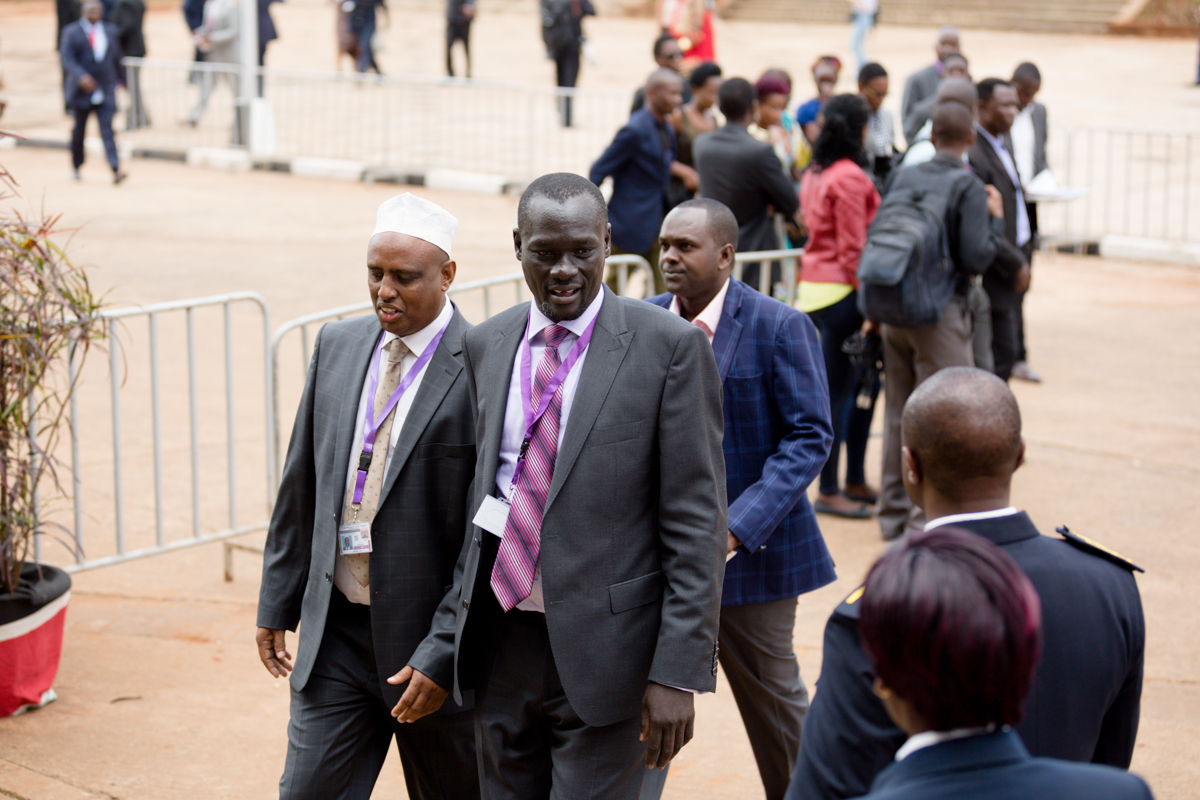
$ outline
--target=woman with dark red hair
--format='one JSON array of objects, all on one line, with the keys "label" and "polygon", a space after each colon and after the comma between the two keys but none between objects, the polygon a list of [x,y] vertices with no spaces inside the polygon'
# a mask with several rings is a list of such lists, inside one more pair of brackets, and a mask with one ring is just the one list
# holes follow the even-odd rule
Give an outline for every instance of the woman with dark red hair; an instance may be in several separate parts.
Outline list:
[{"label": "woman with dark red hair", "polygon": [[909,737],[896,754],[896,762],[877,776],[867,797],[876,800],[1026,800],[1043,797],[1058,800],[1149,800],[1151,794],[1143,779],[1115,768],[1030,757],[1012,725],[1019,723],[1041,650],[1041,608],[1035,588],[1012,558],[986,539],[950,526],[905,536],[871,567],[862,593],[859,632],[875,671],[875,690],[893,720]]}]

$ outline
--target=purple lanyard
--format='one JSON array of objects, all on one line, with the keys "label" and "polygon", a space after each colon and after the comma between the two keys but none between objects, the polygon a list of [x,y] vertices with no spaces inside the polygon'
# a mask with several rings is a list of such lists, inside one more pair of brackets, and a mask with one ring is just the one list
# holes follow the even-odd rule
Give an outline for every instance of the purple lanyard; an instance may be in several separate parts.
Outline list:
[{"label": "purple lanyard", "polygon": [[522,342],[521,373],[521,384],[522,408],[525,424],[525,433],[518,457],[511,483],[511,487],[515,488],[525,462],[525,456],[531,441],[534,426],[547,410],[555,394],[585,350],[590,342],[598,315],[588,325],[566,358],[561,363],[543,390],[536,409],[532,406],[532,362],[531,349],[529,344],[531,319],[527,324],[525,336]]},{"label": "purple lanyard", "polygon": [[377,417],[373,418],[372,411],[378,383],[379,363],[384,346],[384,335],[381,334],[379,343],[374,352],[369,374],[368,391],[368,400],[365,411],[363,444],[359,460],[352,503],[356,505],[361,505],[366,476],[371,463],[374,444],[379,427],[396,406],[404,393],[413,383],[431,359],[450,322],[447,322],[421,354],[414,365],[406,374]]}]

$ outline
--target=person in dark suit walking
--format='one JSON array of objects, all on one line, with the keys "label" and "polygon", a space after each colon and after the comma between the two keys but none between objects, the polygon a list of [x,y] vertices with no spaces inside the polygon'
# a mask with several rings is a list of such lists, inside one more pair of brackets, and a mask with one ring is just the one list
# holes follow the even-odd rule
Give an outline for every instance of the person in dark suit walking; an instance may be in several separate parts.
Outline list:
[{"label": "person in dark suit walking", "polygon": [[[1019,65],[1014,72],[1012,82],[1017,94],[1018,111],[1006,143],[1011,143],[1011,150],[1022,185],[1028,186],[1035,177],[1048,169],[1046,146],[1048,134],[1047,108],[1035,99],[1041,87],[1041,75],[1036,65],[1026,62]],[[1024,292],[1018,307],[1018,350],[1011,377],[1039,384],[1043,378],[1029,365],[1024,332],[1023,308]],[[1026,199],[1026,206],[1035,247],[1038,240],[1038,228],[1037,203]]]},{"label": "person in dark suit walking", "polygon": [[[283,0],[257,0],[258,6],[258,63],[259,67],[265,66],[265,55],[269,43],[279,38],[277,29],[270,12],[270,5]],[[257,91],[259,97],[263,97],[264,87],[264,76],[259,74]]]},{"label": "person in dark suit walking", "polygon": [[108,162],[112,170],[115,184],[121,183],[127,176],[121,170],[112,124],[116,109],[116,88],[125,79],[117,27],[102,20],[103,8],[99,0],[84,0],[82,18],[64,29],[59,49],[65,78],[64,97],[74,116],[71,150],[75,181],[80,179],[79,171],[85,159],[84,141],[88,117],[94,114],[97,119]]},{"label": "person in dark suit walking", "polygon": [[932,108],[932,99],[936,93],[941,82],[946,77],[944,63],[947,57],[960,52],[960,32],[952,26],[944,26],[938,30],[935,50],[937,58],[934,63],[914,73],[906,80],[902,97],[901,120],[906,141],[910,147],[914,143],[917,133],[930,117]]},{"label": "person in dark suit walking", "polygon": [[[549,58],[555,62],[556,72],[556,86],[563,88],[575,88],[578,78],[583,37],[582,22],[584,16],[594,16],[596,12],[591,0],[539,0],[542,24],[542,36]],[[564,94],[557,98],[561,122],[564,127],[572,127],[572,95]]]},{"label": "person in dark suit walking", "polygon": [[449,77],[455,77],[452,56],[453,45],[457,42],[462,43],[465,60],[465,76],[471,78],[470,33],[471,25],[474,19],[476,10],[476,0],[446,0],[446,70]]},{"label": "person in dark suit walking", "polygon": [[992,342],[995,374],[1007,381],[1018,358],[1021,300],[1030,283],[1030,260],[1035,244],[1022,186],[1011,151],[1011,143],[1004,142],[1017,114],[1016,90],[1009,82],[989,77],[978,84],[979,103],[976,141],[968,151],[970,166],[984,183],[997,189],[1003,201],[1006,240],[1022,252],[1023,262],[1015,272],[998,262],[984,274],[983,283],[991,304]]},{"label": "person in dark suit walking", "polygon": [[602,285],[604,261],[610,249],[606,207],[598,188],[581,176],[557,172],[534,180],[521,197],[513,242],[533,298],[475,327],[464,339],[464,360],[480,448],[469,511],[473,524],[436,626],[408,664],[421,675],[455,665],[455,693],[473,686],[483,794],[491,800],[536,800],[548,798],[637,798],[647,767],[664,768],[693,735],[693,693],[715,691],[719,610],[728,530],[722,436],[720,380],[712,349],[702,331],[659,307],[613,294]]},{"label": "person in dark suit walking", "polygon": [[[54,42],[56,53],[59,49],[63,32],[66,27],[78,21],[81,17],[81,5],[80,0],[56,0],[55,4],[56,8],[57,27]],[[63,84],[66,80],[66,70],[59,59]],[[64,103],[64,112],[70,116],[72,110],[69,104]]]},{"label": "person in dark suit walking", "polygon": [[[904,483],[913,502],[926,511],[925,531],[951,524],[983,537],[1003,548],[1028,575],[1042,601],[1044,649],[1017,732],[1031,754],[1129,768],[1139,722],[1146,628],[1138,589],[1130,562],[1062,528],[1062,538],[1042,537],[1027,514],[1010,505],[1011,476],[1023,459],[1019,409],[1011,392],[998,378],[978,368],[956,367],[941,370],[916,388],[903,409]],[[807,720],[798,763],[787,800],[809,800],[857,797],[865,793],[878,773],[890,764],[906,737],[871,691],[874,670],[859,638],[862,589],[854,591],[832,614],[825,629],[822,671]]]},{"label": "person in dark suit walking", "polygon": [[[367,279],[376,315],[329,323],[318,334],[292,436],[266,544],[256,637],[260,658],[273,677],[292,675],[288,754],[280,787],[281,799],[368,799],[393,738],[399,751],[409,797],[442,800],[480,797],[469,696],[411,725],[393,719],[412,706],[437,708],[446,694],[414,691],[406,663],[425,636],[453,575],[465,528],[467,493],[475,468],[474,422],[462,362],[462,338],[470,326],[445,295],[457,272],[449,251],[458,220],[428,201],[404,193],[381,204],[367,254]],[[284,636],[301,622],[301,637],[294,669]],[[426,673],[446,687],[452,683],[448,664]]]},{"label": "person in dark suit walking", "polygon": [[1013,727],[1022,717],[1022,705],[1032,684],[1042,642],[1044,603],[1013,557],[989,540],[950,525],[911,535],[883,555],[869,571],[861,601],[860,635],[875,672],[874,689],[890,716],[908,737],[891,764],[873,781],[869,800],[1022,800],[1033,797],[1053,797],[1062,800],[1150,800],[1151,794],[1144,780],[1112,767],[1063,762],[1048,758],[1032,758]]},{"label": "person in dark suit walking", "polygon": [[[659,265],[658,233],[667,200],[666,195],[677,150],[675,131],[668,120],[682,102],[682,80],[676,72],[660,68],[650,75],[646,84],[646,105],[632,115],[590,170],[589,179],[598,186],[610,175],[614,182],[609,208],[613,254],[637,254],[649,261],[654,294],[666,291]],[[607,281],[610,288],[617,290],[615,269]]]},{"label": "person in dark suit walking", "polygon": [[[122,55],[126,57],[144,58],[147,52],[143,32],[143,22],[145,11],[145,0],[117,0],[111,21],[116,26]],[[150,126],[151,122],[142,97],[139,66],[126,67],[127,88],[129,96],[129,106],[127,112],[127,131]]]},{"label": "person in dark suit walking", "polygon": [[[718,94],[718,105],[727,121],[725,126],[711,133],[698,136],[693,143],[693,155],[700,182],[698,195],[721,202],[732,211],[738,222],[738,252],[773,250],[781,247],[772,216],[777,213],[795,221],[800,202],[789,176],[785,174],[772,146],[756,139],[749,133],[748,127],[756,119],[758,102],[754,87],[744,78],[731,78],[723,83]],[[741,280],[753,288],[759,288],[759,264],[747,264]],[[782,279],[781,268],[776,261],[772,266],[771,285]]]},{"label": "person in dark suit walking", "polygon": [[743,719],[768,800],[782,800],[798,753],[808,696],[792,645],[798,596],[832,582],[837,576],[806,492],[828,456],[833,435],[823,361],[816,329],[804,314],[731,279],[738,223],[728,208],[710,198],[686,201],[669,214],[662,226],[662,265],[669,292],[650,300],[700,327],[711,340],[723,384],[724,453],[729,511],[728,554],[722,598],[719,659]]}]

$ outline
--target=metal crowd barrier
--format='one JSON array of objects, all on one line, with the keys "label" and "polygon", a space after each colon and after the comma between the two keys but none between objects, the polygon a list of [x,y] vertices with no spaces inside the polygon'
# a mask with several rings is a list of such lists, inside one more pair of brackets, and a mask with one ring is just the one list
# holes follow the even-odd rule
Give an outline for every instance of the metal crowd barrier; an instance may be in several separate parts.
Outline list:
[{"label": "metal crowd barrier", "polygon": [[[276,145],[260,155],[266,160],[311,157],[357,162],[370,169],[421,172],[437,168],[488,173],[519,181],[554,171],[585,172],[629,115],[629,92],[591,89],[563,89],[510,82],[458,78],[400,76],[276,69],[258,69]],[[238,66],[128,58],[123,63],[133,72],[152,125],[121,135],[134,149],[183,151],[195,147],[228,147],[234,143],[234,90]],[[215,87],[206,110],[194,126],[185,123],[206,82]],[[572,104],[572,127],[561,125],[561,105],[568,97]]]},{"label": "metal crowd barrier", "polygon": [[[233,337],[233,305],[247,302],[261,311],[262,351],[265,362],[270,346],[270,312],[264,297],[254,292],[236,292],[214,296],[102,311],[99,315],[110,322],[107,338],[112,456],[114,554],[89,558],[86,547],[84,462],[79,449],[84,427],[88,434],[95,433],[97,425],[81,423],[80,409],[81,397],[95,398],[97,394],[79,388],[69,400],[69,439],[72,489],[70,499],[74,528],[73,563],[64,568],[69,572],[91,569],[224,539],[265,528],[266,520],[239,527],[235,395],[235,340],[242,353],[245,339]],[[223,313],[224,442],[228,509],[224,528],[205,534],[201,514],[201,405],[208,407],[208,398],[201,400],[194,313],[199,309],[220,306]],[[148,423],[152,480],[139,485],[153,496],[154,545],[129,548],[127,537],[125,470],[126,454],[122,424],[122,366],[130,367],[125,355],[132,350],[131,337],[119,323],[143,317],[147,324],[149,413],[140,417],[142,440]],[[183,351],[186,361],[186,385],[190,487],[168,487],[164,474],[163,401],[161,387],[159,316],[180,311],[185,313],[186,336],[183,344],[172,342],[165,348],[169,359]],[[168,539],[168,530],[173,527],[163,520],[167,493],[173,499],[190,495],[190,538]],[[268,429],[272,428],[271,372],[263,370],[263,407]],[[74,347],[68,357],[68,380],[77,387],[80,365]],[[273,452],[266,452],[266,475],[269,487],[274,476]],[[35,534],[35,559],[42,560],[44,531]]]}]

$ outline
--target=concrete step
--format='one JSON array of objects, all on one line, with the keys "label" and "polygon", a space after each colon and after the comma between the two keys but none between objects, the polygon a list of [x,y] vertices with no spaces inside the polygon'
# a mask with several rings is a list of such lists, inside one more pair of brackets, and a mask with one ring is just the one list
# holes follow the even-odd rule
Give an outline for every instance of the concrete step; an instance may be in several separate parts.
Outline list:
[{"label": "concrete step", "polygon": [[[954,24],[963,27],[976,27],[1064,32],[1103,32],[1124,4],[1123,0],[1014,0],[1001,4],[991,0],[958,0],[942,3],[925,0],[890,0],[882,4],[881,24],[922,25]],[[736,0],[726,12],[727,18],[763,21],[799,21],[825,23],[842,23],[848,20],[847,4],[838,0]]]}]

